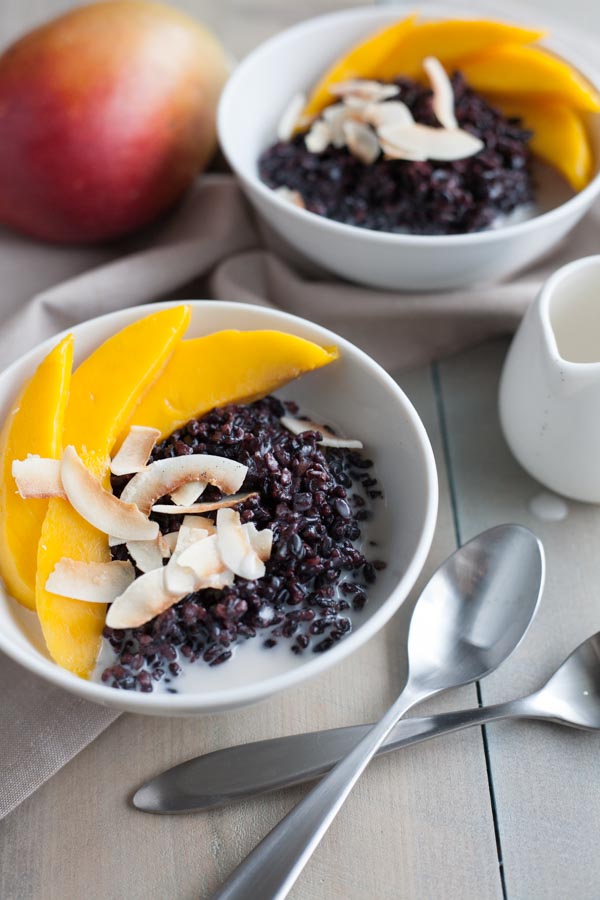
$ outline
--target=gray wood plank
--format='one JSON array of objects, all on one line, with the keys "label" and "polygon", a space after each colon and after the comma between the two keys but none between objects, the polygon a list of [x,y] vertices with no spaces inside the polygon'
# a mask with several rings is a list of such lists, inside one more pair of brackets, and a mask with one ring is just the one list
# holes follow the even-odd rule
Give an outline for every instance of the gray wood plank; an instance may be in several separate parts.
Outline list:
[{"label": "gray wood plank", "polygon": [[[154,817],[134,812],[126,802],[131,790],[151,775],[190,756],[236,742],[365,721],[380,715],[402,685],[406,664],[401,651],[409,604],[385,630],[354,656],[316,681],[249,709],[192,721],[124,716],[0,825],[0,897],[7,900],[97,900],[124,895],[133,900],[161,897],[185,898],[208,897],[238,862],[304,793],[301,788],[200,816]],[[481,732],[477,729],[376,761],[365,774],[292,893],[297,900],[388,898],[392,900],[442,897],[446,900],[500,900],[501,890]],[[401,379],[425,419],[440,461],[441,452],[434,398],[429,373],[421,372]],[[427,572],[456,546],[447,487],[441,462],[441,516]],[[429,704],[431,711],[476,704],[475,689],[470,686]]]},{"label": "gray wood plank", "polygon": [[[575,646],[600,628],[600,604],[597,597],[600,580],[600,508],[570,501],[568,518],[560,522],[542,521],[530,512],[529,502],[543,489],[522,470],[510,454],[500,433],[497,415],[497,382],[506,347],[502,342],[465,353],[441,366],[442,388],[446,413],[451,464],[461,534],[463,541],[498,522],[515,521],[531,527],[542,539],[547,553],[547,584],[539,613],[525,641],[510,660],[481,684],[484,703],[494,703],[527,692],[539,685]],[[600,896],[600,858],[596,839],[600,829],[600,781],[598,777],[599,737],[543,723],[498,723],[487,728],[491,764],[508,900],[546,900],[550,898],[573,898],[595,900]]]}]

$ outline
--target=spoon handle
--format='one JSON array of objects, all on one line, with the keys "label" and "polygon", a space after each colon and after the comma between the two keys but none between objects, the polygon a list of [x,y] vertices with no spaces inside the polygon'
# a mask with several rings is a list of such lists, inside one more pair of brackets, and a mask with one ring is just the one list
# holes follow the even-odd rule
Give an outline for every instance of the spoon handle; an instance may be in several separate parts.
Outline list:
[{"label": "spoon handle", "polygon": [[[133,800],[136,807],[148,812],[178,813],[213,809],[243,799],[314,780],[325,774],[347,755],[368,732],[373,725],[359,725],[294,735],[234,746],[194,758],[168,770],[140,788]],[[504,718],[531,715],[521,700],[491,706],[457,711],[428,716],[405,719],[399,721],[376,753],[381,755],[452,732]]]},{"label": "spoon handle", "polygon": [[415,692],[409,683],[393,705],[348,755],[305,796],[241,863],[222,887],[214,896],[214,900],[282,900],[292,887],[364,770],[400,717],[416,703],[437,691]]}]

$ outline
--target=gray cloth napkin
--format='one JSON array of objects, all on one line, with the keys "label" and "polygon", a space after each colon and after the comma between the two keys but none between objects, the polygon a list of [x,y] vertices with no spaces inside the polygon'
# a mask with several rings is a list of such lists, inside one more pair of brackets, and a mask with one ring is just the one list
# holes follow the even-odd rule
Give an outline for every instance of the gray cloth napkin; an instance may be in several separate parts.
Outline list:
[{"label": "gray cloth napkin", "polygon": [[[232,176],[206,176],[171,217],[134,240],[101,249],[55,247],[37,243],[7,232],[0,232],[1,333],[0,366],[5,365],[51,334],[97,315],[163,298],[217,298],[277,307],[318,322],[349,338],[393,371],[409,368],[511,331],[549,273],[568,260],[600,251],[599,206],[595,209],[553,256],[508,283],[447,294],[403,294],[377,291],[335,280],[307,265],[275,254],[270,239],[259,230]],[[80,700],[32,676],[0,654],[0,677],[4,693],[0,739],[0,817],[5,816],[109,725],[117,713]]]}]

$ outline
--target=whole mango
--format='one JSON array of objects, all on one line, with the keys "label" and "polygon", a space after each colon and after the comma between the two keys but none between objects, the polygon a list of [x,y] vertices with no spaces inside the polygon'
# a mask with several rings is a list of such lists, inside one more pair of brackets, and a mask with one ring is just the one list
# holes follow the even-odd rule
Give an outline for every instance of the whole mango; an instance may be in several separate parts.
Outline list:
[{"label": "whole mango", "polygon": [[27,34],[0,55],[0,221],[37,238],[60,242],[98,242],[124,235],[152,221],[177,200],[210,159],[216,147],[215,108],[229,69],[225,52],[215,38],[190,17],[167,6],[147,0],[109,0],[76,9]]}]

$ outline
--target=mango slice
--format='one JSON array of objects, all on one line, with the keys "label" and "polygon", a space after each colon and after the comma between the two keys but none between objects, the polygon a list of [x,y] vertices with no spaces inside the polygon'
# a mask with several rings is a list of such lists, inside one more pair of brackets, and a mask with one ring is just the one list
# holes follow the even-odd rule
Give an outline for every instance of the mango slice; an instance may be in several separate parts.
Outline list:
[{"label": "mango slice", "polygon": [[507,23],[484,20],[455,20],[425,22],[416,26],[381,66],[377,78],[384,80],[392,80],[400,75],[412,78],[419,78],[423,77],[422,62],[428,56],[434,56],[446,67],[452,69],[462,58],[482,53],[500,44],[510,43],[516,45],[532,43],[544,36],[544,32],[525,28]]},{"label": "mango slice", "polygon": [[13,460],[26,458],[28,454],[36,454],[42,457],[57,458],[61,455],[64,416],[68,398],[73,354],[73,335],[68,335],[47,355],[20,393],[8,415],[0,434],[0,572],[9,593],[23,605],[35,611],[36,551],[48,505],[48,499],[22,499],[18,493],[11,470]]},{"label": "mango slice", "polygon": [[594,112],[600,112],[600,94],[572,67],[554,55],[539,48],[508,44],[493,48],[478,56],[461,61],[460,68],[468,84],[477,91],[517,98],[527,98],[531,100],[550,99],[561,101],[578,109]]},{"label": "mango slice", "polygon": [[539,102],[526,99],[494,97],[490,101],[507,116],[521,118],[525,127],[534,131],[530,145],[533,153],[559,171],[576,192],[582,189],[589,183],[593,173],[593,157],[589,138],[584,122],[579,114],[564,103],[551,101]]},{"label": "mango slice", "polygon": [[[158,378],[189,322],[191,310],[186,306],[178,306],[146,317],[128,326],[103,343],[74,372],[65,416],[63,444],[73,444],[94,475],[108,480],[109,455],[118,435],[148,388]],[[107,537],[81,518],[65,500],[53,497],[49,502],[38,547],[36,595],[37,610],[50,655],[61,666],[84,678],[89,677],[98,655],[106,611],[105,604],[90,604],[49,593],[45,588],[46,582],[56,563],[64,556],[82,561],[101,562],[110,560]]]},{"label": "mango slice", "polygon": [[329,90],[330,86],[344,80],[355,78],[379,78],[379,72],[385,61],[412,31],[417,16],[412,15],[376,33],[360,44],[354,47],[327,70],[314,89],[304,110],[304,114],[310,116],[318,114],[321,110],[333,102],[333,96]]},{"label": "mango slice", "polygon": [[305,115],[316,115],[334,99],[328,88],[337,82],[352,78],[391,80],[399,76],[414,77],[422,76],[422,60],[428,56],[436,56],[442,63],[451,67],[461,58],[479,53],[500,43],[511,42],[517,44],[533,42],[543,36],[543,32],[528,29],[500,22],[481,20],[453,20],[416,23],[417,16],[413,15],[380,31],[352,49],[330,67],[314,89],[304,111]]},{"label": "mango slice", "polygon": [[228,330],[180,343],[162,374],[138,406],[121,437],[123,438],[132,424],[145,425],[159,429],[163,438],[193,418],[200,416],[216,407],[230,403],[250,402],[267,394],[304,373],[324,366],[338,358],[336,347],[325,348],[293,335],[276,331],[242,331]]},{"label": "mango slice", "polygon": [[190,306],[182,305],[152,314],[131,324],[107,340],[79,366],[73,374],[70,397],[65,416],[63,445],[72,445],[96,476],[102,476],[108,467],[110,454],[119,433],[144,394],[160,375],[188,326],[191,315]]}]

